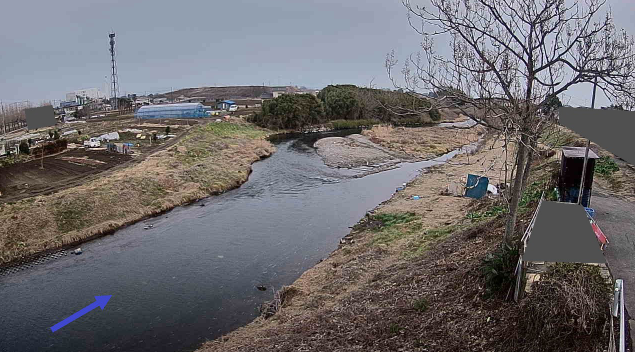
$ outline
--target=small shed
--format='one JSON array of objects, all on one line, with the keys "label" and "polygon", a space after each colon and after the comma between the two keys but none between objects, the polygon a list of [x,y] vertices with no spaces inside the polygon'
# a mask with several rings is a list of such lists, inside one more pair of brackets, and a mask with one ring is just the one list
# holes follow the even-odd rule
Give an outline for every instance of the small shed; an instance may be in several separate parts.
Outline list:
[{"label": "small shed", "polygon": [[[577,203],[582,176],[586,148],[582,147],[562,147],[561,167],[558,184],[558,189],[560,197],[559,201],[573,203]],[[597,154],[589,149],[588,161],[582,197],[582,205],[589,207],[591,196],[595,164],[595,160],[599,158]]]},{"label": "small shed", "polygon": [[218,103],[217,104],[217,108],[221,110],[229,110],[230,106],[235,105],[237,104],[234,101],[230,100],[225,100]]}]

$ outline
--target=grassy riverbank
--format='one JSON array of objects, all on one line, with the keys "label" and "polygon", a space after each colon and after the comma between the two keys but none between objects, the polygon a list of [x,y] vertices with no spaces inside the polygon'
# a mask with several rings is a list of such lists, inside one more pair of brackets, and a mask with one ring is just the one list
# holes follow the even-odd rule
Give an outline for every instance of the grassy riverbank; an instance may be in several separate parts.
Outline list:
[{"label": "grassy riverbank", "polygon": [[[535,309],[537,304],[544,304],[544,296],[529,298],[520,305],[505,300],[509,279],[501,276],[488,279],[483,270],[501,269],[495,260],[484,261],[490,255],[497,259],[504,230],[504,205],[497,199],[473,200],[444,194],[446,185],[470,173],[486,175],[494,185],[504,181],[503,167],[504,159],[501,144],[490,139],[473,155],[460,155],[447,164],[435,167],[409,183],[404,191],[399,192],[358,223],[342,241],[340,247],[325,259],[306,272],[290,286],[282,288],[275,296],[276,313],[272,314],[271,310],[248,325],[202,346],[198,352],[227,351],[523,351],[535,350],[537,341],[551,343],[532,333],[540,331],[528,328],[547,318],[553,323],[550,333],[568,332],[560,339],[562,350],[574,351],[576,346],[590,346],[592,350],[608,341],[607,330],[595,330],[600,325],[606,324],[607,311],[597,310],[591,333],[584,332],[579,324],[587,324],[587,320],[579,319],[565,307],[557,312]],[[552,174],[557,168],[557,157],[537,159],[529,187],[523,197],[517,232],[524,230],[536,206],[542,190],[552,185]],[[576,267],[556,272],[552,281],[545,281],[545,290],[554,290],[553,285],[565,285],[565,289],[557,292],[567,292],[576,284],[567,277],[595,275]],[[411,148],[414,157],[425,155],[430,151]],[[390,131],[389,137],[379,138],[378,143],[396,139],[394,131]],[[566,296],[557,295],[551,298],[566,301]],[[412,200],[413,195],[419,195],[421,200]]]},{"label": "grassy riverbank", "polygon": [[251,170],[252,163],[271,154],[275,149],[265,138],[270,132],[242,122],[222,122],[195,126],[175,145],[151,155],[140,163],[116,171],[87,183],[49,195],[29,198],[13,203],[0,205],[0,265],[40,252],[59,248],[110,232],[125,225],[209,195],[221,193],[238,186],[246,181]]}]

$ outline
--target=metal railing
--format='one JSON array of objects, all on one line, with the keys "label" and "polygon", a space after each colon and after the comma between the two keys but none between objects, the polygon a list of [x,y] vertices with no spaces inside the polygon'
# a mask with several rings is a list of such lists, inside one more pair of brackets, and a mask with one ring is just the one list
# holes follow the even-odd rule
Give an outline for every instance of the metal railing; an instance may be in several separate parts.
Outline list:
[{"label": "metal railing", "polygon": [[514,293],[514,299],[517,303],[521,293],[521,286],[523,279],[523,255],[526,249],[528,240],[535,224],[535,221],[539,212],[540,208],[543,203],[545,194],[543,190],[539,203],[525,232],[521,240],[523,246],[522,251],[519,256],[519,258],[514,274],[516,277],[516,283]]},{"label": "metal railing", "polygon": [[624,288],[624,284],[622,279],[616,279],[614,289],[614,297],[612,310],[612,314],[614,318],[620,317],[619,336],[619,341],[618,343],[619,347],[618,352],[626,352],[626,322],[625,315]]}]

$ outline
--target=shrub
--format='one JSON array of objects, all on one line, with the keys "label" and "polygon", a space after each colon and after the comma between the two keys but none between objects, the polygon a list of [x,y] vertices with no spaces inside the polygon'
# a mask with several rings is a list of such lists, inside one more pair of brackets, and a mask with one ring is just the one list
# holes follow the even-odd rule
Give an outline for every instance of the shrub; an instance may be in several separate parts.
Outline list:
[{"label": "shrub", "polygon": [[401,329],[401,328],[398,324],[394,324],[394,323],[389,326],[389,330],[391,334],[398,334]]},{"label": "shrub", "polygon": [[611,176],[615,172],[619,171],[619,167],[613,159],[609,156],[605,156],[597,160],[595,167],[595,172],[602,176],[607,177]]},{"label": "shrub", "polygon": [[30,154],[30,149],[29,145],[26,141],[22,141],[19,146],[19,149],[20,153],[25,154]]},{"label": "shrub", "polygon": [[423,313],[424,312],[428,309],[429,305],[429,303],[425,297],[421,297],[414,302],[413,307],[418,311]]},{"label": "shrub", "polygon": [[516,339],[521,351],[534,351],[536,346],[541,346],[541,350],[548,351],[580,351],[583,345],[585,351],[603,351],[609,335],[609,324],[610,314],[608,309],[611,295],[611,285],[601,276],[599,267],[582,264],[558,263],[548,269],[532,287],[532,292],[522,300],[519,323],[514,329]]},{"label": "shrub", "polygon": [[437,108],[432,108],[429,113],[430,117],[433,121],[438,121],[441,119],[441,115]]},{"label": "shrub", "polygon": [[492,253],[488,254],[482,262],[481,271],[485,279],[486,297],[491,297],[496,295],[505,294],[514,283],[515,279],[514,272],[519,256],[519,250],[507,244],[504,243]]},{"label": "shrub", "polygon": [[381,221],[383,229],[389,227],[399,224],[403,224],[411,222],[417,219],[416,213],[409,212],[407,213],[393,213],[377,214],[373,216],[373,220],[377,220]]},{"label": "shrub", "polygon": [[166,126],[165,130],[165,134],[167,135],[170,134],[170,126]]}]

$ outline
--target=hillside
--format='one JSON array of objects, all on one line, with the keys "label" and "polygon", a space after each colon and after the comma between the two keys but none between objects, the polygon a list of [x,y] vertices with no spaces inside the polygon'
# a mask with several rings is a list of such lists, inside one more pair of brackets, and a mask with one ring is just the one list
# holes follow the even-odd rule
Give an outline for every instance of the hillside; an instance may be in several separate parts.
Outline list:
[{"label": "hillside", "polygon": [[264,93],[270,93],[276,90],[284,90],[288,92],[294,92],[308,90],[305,88],[300,88],[292,86],[275,86],[271,87],[267,86],[228,86],[226,87],[208,87],[186,88],[167,93],[159,94],[155,95],[158,97],[178,97],[182,95],[188,97],[204,97],[208,99],[240,99],[259,98]]}]

